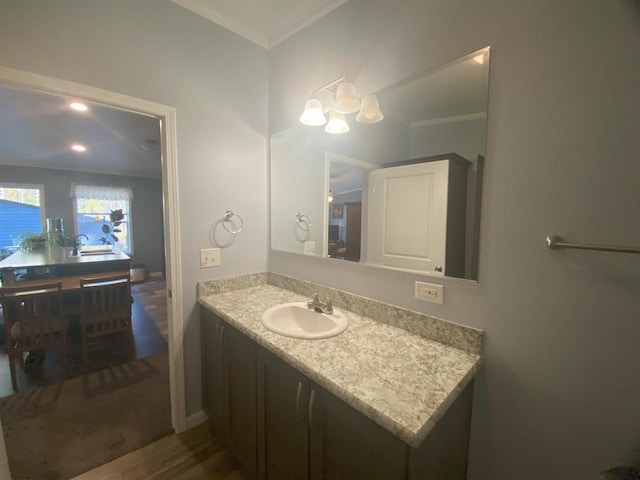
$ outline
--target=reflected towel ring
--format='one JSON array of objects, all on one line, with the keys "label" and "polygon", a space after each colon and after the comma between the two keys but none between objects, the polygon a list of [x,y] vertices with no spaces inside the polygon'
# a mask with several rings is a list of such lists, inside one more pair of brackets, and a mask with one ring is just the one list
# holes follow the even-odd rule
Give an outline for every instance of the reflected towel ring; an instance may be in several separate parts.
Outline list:
[{"label": "reflected towel ring", "polygon": [[296,220],[293,226],[294,235],[297,241],[301,242],[305,242],[309,240],[311,231],[311,222],[308,216],[298,212],[296,215]]},{"label": "reflected towel ring", "polygon": [[[244,226],[244,222],[241,216],[240,216],[232,210],[226,210],[224,215],[222,219],[222,225],[225,230],[230,233],[234,235],[238,233],[242,230]],[[233,217],[237,217],[240,222],[239,228],[232,219]],[[233,228],[230,229],[226,224],[231,224]]]},{"label": "reflected towel ring", "polygon": [[306,232],[310,231],[311,227],[311,222],[308,216],[300,213],[299,211],[296,216],[296,227],[305,232]]}]

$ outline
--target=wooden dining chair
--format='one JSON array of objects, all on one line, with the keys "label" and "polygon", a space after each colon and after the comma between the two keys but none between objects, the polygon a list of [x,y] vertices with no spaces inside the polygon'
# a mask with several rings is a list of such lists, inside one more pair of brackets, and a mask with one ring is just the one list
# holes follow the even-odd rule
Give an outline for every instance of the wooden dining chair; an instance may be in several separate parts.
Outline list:
[{"label": "wooden dining chair", "polygon": [[125,338],[127,353],[131,360],[135,357],[135,351],[132,326],[132,303],[130,273],[92,278],[80,278],[81,302],[80,324],[82,335],[83,360],[85,370],[89,370],[89,342],[93,339],[121,332]]},{"label": "wooden dining chair", "polygon": [[68,371],[67,331],[67,322],[64,316],[62,294],[62,282],[56,282],[32,286],[8,286],[0,288],[0,300],[4,316],[4,324],[6,340],[6,349],[8,356],[13,390],[18,391],[15,361],[19,359],[21,368],[25,368],[24,354],[54,347],[62,349],[65,371]]}]

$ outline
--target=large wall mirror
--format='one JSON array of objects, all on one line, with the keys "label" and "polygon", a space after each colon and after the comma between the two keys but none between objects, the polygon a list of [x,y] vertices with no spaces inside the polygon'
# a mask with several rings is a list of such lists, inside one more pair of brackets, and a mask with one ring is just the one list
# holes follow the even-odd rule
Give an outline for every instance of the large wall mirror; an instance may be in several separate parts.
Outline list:
[{"label": "large wall mirror", "polygon": [[434,70],[376,92],[383,120],[372,124],[354,122],[355,115],[346,115],[351,130],[342,134],[327,133],[323,127],[299,124],[271,136],[271,249],[357,262],[432,276],[444,276],[477,280],[480,209],[486,138],[490,48],[486,47]]}]

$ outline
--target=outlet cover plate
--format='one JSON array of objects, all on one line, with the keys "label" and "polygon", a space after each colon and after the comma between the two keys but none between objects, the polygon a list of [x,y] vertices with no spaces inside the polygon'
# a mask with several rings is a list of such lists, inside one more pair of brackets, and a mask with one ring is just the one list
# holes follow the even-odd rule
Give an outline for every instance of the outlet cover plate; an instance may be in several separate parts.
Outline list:
[{"label": "outlet cover plate", "polygon": [[304,243],[304,254],[309,255],[314,255],[315,253],[315,241],[307,241],[305,242]]},{"label": "outlet cover plate", "polygon": [[435,284],[417,281],[415,283],[415,297],[416,299],[433,303],[442,304],[444,303],[444,285]]}]

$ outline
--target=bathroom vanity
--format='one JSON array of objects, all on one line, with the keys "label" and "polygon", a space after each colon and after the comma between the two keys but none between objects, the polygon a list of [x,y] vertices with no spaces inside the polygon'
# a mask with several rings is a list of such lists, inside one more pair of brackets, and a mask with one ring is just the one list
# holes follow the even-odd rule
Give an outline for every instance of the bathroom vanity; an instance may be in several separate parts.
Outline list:
[{"label": "bathroom vanity", "polygon": [[[466,479],[473,377],[480,364],[480,331],[321,286],[270,273],[199,284],[203,346],[204,405],[211,421],[217,425],[250,478],[295,479],[307,478],[346,479]],[[318,291],[322,299],[332,294],[333,304],[348,317],[348,329],[335,337],[316,340],[290,338],[267,330],[261,322],[262,313],[277,304],[311,300],[310,291]]]}]

